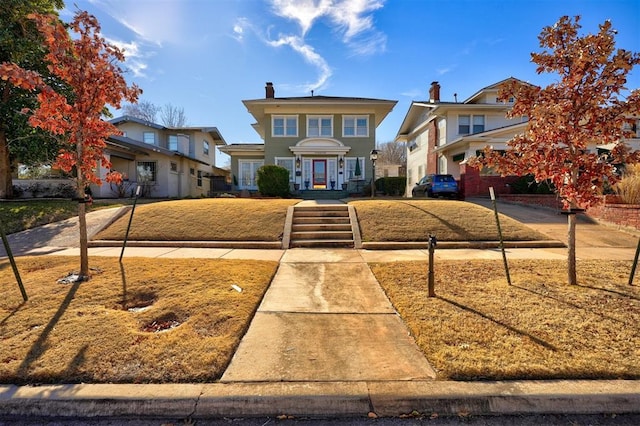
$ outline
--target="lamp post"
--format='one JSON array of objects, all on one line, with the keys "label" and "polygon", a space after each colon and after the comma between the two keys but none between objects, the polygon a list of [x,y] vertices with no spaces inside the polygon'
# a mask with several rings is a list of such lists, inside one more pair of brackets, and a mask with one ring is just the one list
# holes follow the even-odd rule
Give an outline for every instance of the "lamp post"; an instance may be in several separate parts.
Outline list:
[{"label": "lamp post", "polygon": [[375,194],[375,171],[376,161],[378,158],[378,151],[374,148],[370,153],[370,159],[372,163],[372,171],[371,192],[371,198],[374,198]]}]

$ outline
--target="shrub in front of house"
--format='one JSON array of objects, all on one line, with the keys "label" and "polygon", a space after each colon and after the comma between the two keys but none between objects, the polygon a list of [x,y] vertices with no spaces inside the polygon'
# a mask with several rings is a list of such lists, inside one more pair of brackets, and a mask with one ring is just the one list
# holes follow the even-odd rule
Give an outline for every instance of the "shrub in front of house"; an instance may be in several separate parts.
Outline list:
[{"label": "shrub in front of house", "polygon": [[282,167],[274,165],[266,165],[259,168],[257,172],[257,184],[260,194],[264,196],[277,197],[287,197],[290,195],[289,178],[289,171]]},{"label": "shrub in front of house", "polygon": [[394,196],[403,196],[405,192],[406,186],[406,177],[381,177],[383,178],[378,178],[375,182],[376,191],[382,191],[385,195]]},{"label": "shrub in front of house", "polygon": [[640,164],[630,164],[626,166],[622,179],[614,186],[615,192],[624,204],[640,204]]},{"label": "shrub in front of house", "polygon": [[554,194],[555,192],[553,186],[549,181],[545,181],[538,183],[535,181],[534,176],[529,174],[529,175],[522,176],[511,185],[512,191],[515,194]]}]

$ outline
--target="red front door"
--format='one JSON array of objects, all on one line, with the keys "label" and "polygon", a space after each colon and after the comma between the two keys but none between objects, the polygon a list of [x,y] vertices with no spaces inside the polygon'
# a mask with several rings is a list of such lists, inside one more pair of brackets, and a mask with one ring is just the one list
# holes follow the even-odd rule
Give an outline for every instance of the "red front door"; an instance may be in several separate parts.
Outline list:
[{"label": "red front door", "polygon": [[326,189],[327,181],[327,160],[319,160],[313,159],[313,188],[320,189]]}]

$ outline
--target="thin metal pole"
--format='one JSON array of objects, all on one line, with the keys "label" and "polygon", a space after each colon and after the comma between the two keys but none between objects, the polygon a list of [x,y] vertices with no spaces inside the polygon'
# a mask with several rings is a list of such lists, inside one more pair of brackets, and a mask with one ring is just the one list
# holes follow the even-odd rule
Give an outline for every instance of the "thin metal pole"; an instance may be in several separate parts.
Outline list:
[{"label": "thin metal pole", "polygon": [[26,302],[28,299],[28,297],[20,276],[19,272],[7,238],[5,233],[4,228],[0,222],[0,235],[4,245],[7,255],[8,256],[15,276],[21,293],[24,301]]},{"label": "thin metal pole", "polygon": [[141,186],[138,185],[136,191],[133,205],[128,223],[128,224],[121,252],[119,259],[119,262],[122,262],[122,258],[124,253],[127,242],[130,229],[134,213],[137,202],[138,197],[140,193]]},{"label": "thin metal pole", "polygon": [[636,269],[640,255],[640,239],[639,239],[636,252],[635,255],[629,279],[629,285],[633,285],[634,276],[635,276]]},{"label": "thin metal pole", "polygon": [[501,250],[504,265],[507,279],[508,285],[512,285],[510,275],[509,268],[505,251],[503,237],[500,224],[498,211],[497,206],[496,199],[493,187],[489,187],[490,195],[492,202],[493,207],[499,236],[499,246]]},{"label": "thin metal pole", "polygon": [[428,247],[429,257],[429,262],[428,285],[428,297],[436,297],[435,290],[434,267],[434,251],[437,243],[436,236],[432,235],[429,235],[429,243]]},{"label": "thin metal pole", "polygon": [[375,160],[372,161],[372,165],[373,175],[371,185],[371,198],[374,198],[375,194],[375,168],[376,164]]}]

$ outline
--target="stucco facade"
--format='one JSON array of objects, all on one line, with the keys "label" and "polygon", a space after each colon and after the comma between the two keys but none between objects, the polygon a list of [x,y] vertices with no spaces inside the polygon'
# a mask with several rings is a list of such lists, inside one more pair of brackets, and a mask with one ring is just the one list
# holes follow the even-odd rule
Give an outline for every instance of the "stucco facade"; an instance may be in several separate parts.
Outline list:
[{"label": "stucco facade", "polygon": [[237,190],[257,191],[255,175],[260,165],[275,164],[289,169],[291,188],[323,190],[336,190],[342,188],[342,184],[370,181],[372,174],[372,166],[369,160],[370,152],[375,148],[376,128],[395,105],[396,101],[374,99],[319,96],[280,98],[275,97],[275,89],[271,83],[267,83],[265,98],[243,101],[248,111],[257,120],[253,127],[263,140],[264,144],[231,144],[220,149],[231,156],[231,168]]},{"label": "stucco facade", "polygon": [[[211,182],[214,177],[223,173],[215,167],[215,147],[227,145],[220,133],[215,127],[189,127],[171,128],[131,117],[125,116],[110,121],[122,131],[124,135],[108,138],[105,156],[111,163],[111,169],[122,173],[125,179],[120,186],[105,183],[101,186],[91,186],[93,197],[108,198],[123,196],[130,196],[140,185],[143,196],[159,198],[176,198],[210,196],[212,187]],[[101,179],[110,171],[101,166],[100,171]]]}]

